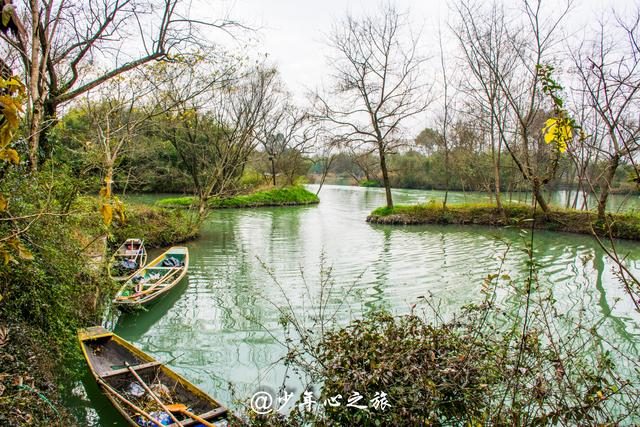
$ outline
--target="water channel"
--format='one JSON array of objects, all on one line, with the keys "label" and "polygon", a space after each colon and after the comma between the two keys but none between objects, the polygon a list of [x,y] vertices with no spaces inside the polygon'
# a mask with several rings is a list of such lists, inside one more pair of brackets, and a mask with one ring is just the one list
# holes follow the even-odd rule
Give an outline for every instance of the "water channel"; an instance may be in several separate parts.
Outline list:
[{"label": "water channel", "polygon": [[[497,270],[507,245],[522,247],[521,230],[468,226],[418,226],[402,227],[370,225],[364,221],[371,210],[385,203],[382,189],[335,186],[324,186],[320,194],[321,203],[316,206],[213,211],[198,240],[188,243],[191,260],[188,274],[180,285],[147,312],[120,316],[115,325],[115,332],[162,361],[225,404],[233,404],[228,383],[232,383],[239,396],[249,396],[259,386],[278,387],[283,382],[284,368],[278,361],[285,351],[270,334],[280,336],[282,331],[274,305],[290,302],[294,311],[303,316],[311,310],[319,290],[322,258],[335,281],[335,296],[328,305],[337,310],[340,323],[376,306],[382,306],[396,313],[404,313],[424,295],[432,294],[440,303],[445,315],[455,312],[461,305],[479,300],[482,279]],[[543,285],[553,287],[559,310],[569,312],[584,304],[587,308],[585,320],[596,324],[599,332],[629,354],[640,354],[640,319],[613,273],[613,265],[590,236],[536,231],[535,244],[537,260],[542,264],[540,279]],[[119,425],[123,422],[87,374],[86,380],[76,388],[75,404],[89,426]],[[416,190],[394,190],[396,204],[416,203],[440,197],[442,193]],[[506,270],[515,280],[526,273],[525,254],[511,249],[506,260]],[[618,250],[627,254],[629,264],[635,272],[640,272],[640,245],[636,242],[619,242]],[[488,200],[487,195],[451,193],[450,202]],[[640,200],[636,197],[625,201],[627,208],[640,208]]]}]

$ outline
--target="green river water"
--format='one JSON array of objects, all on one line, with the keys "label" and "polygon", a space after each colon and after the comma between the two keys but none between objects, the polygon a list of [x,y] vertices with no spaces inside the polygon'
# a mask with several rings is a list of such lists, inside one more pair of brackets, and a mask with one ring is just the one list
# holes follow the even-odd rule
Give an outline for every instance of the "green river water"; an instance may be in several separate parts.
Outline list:
[{"label": "green river water", "polygon": [[[320,194],[321,203],[315,206],[213,211],[198,240],[188,243],[191,259],[188,274],[176,288],[147,312],[110,317],[106,324],[123,337],[170,366],[223,403],[232,404],[228,383],[232,383],[239,397],[248,397],[260,386],[280,387],[286,370],[278,361],[285,351],[267,331],[279,336],[283,333],[273,304],[284,304],[287,299],[301,316],[311,311],[319,288],[320,263],[324,253],[325,265],[331,267],[338,294],[328,304],[343,322],[375,306],[383,306],[397,313],[404,313],[424,295],[431,294],[440,301],[444,314],[451,314],[463,304],[479,300],[482,279],[497,270],[508,242],[521,247],[520,230],[467,226],[415,226],[405,227],[370,225],[364,221],[371,210],[385,203],[382,189],[333,186],[324,186]],[[585,320],[597,325],[598,331],[630,356],[640,354],[640,318],[612,272],[612,264],[590,236],[536,231],[535,245],[537,259],[542,265],[540,279],[543,285],[553,287],[559,310],[569,312],[584,303],[587,308]],[[123,421],[102,395],[87,371],[85,380],[75,386],[72,404],[90,426],[122,425]],[[395,204],[415,203],[441,197],[442,193],[412,190],[394,190]],[[517,279],[526,273],[525,254],[513,249],[506,260],[506,271]],[[629,264],[635,272],[640,272],[640,245],[636,242],[619,242],[618,251],[628,253]],[[450,193],[449,202],[487,200],[487,195]],[[638,195],[630,199],[615,195],[611,203],[624,203],[627,210],[640,208]],[[553,199],[560,205],[566,195],[559,194]],[[341,297],[349,288],[352,292],[349,297]]]}]

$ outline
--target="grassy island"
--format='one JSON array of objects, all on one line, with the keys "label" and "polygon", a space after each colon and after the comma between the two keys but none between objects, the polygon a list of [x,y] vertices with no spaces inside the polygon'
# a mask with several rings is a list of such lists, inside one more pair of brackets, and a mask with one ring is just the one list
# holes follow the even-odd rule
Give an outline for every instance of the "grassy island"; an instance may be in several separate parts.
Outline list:
[{"label": "grassy island", "polygon": [[[461,225],[470,224],[494,226],[530,226],[531,214],[531,208],[523,204],[505,204],[501,212],[494,204],[469,204],[449,205],[443,210],[441,203],[430,203],[406,206],[400,205],[392,208],[382,207],[375,210],[366,218],[369,223],[402,225],[439,224],[456,224]],[[539,210],[536,216],[536,228],[554,231],[589,234],[594,230],[599,234],[611,235],[616,238],[635,240],[640,240],[640,214],[634,212],[626,213],[607,214],[610,225],[607,229],[598,221],[596,213],[588,211],[583,211],[564,209],[554,209],[546,213]]]},{"label": "grassy island", "polygon": [[[210,208],[239,208],[258,207],[306,205],[319,203],[319,198],[313,193],[300,186],[277,188],[260,191],[245,195],[238,195],[226,198],[214,198],[210,199],[209,204]],[[168,198],[163,199],[157,202],[157,206],[172,208],[188,208],[197,202],[196,198],[191,196],[186,197]]]}]

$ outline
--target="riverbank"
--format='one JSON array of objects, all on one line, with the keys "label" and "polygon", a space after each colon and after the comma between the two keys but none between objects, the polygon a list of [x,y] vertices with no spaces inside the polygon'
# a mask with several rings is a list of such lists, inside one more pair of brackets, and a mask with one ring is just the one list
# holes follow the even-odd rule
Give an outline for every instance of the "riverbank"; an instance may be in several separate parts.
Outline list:
[{"label": "riverbank", "polygon": [[[378,224],[399,225],[450,224],[465,225],[469,224],[502,227],[531,227],[531,208],[523,204],[504,204],[502,212],[494,204],[470,204],[448,205],[445,211],[440,203],[429,203],[416,205],[400,205],[393,208],[382,207],[374,210],[367,218],[367,222]],[[537,229],[584,234],[591,234],[593,230],[602,235],[610,235],[615,238],[634,240],[640,240],[640,215],[636,213],[608,214],[610,226],[605,229],[597,220],[597,215],[593,212],[562,209],[554,209],[547,213],[543,213],[540,209],[536,216],[535,226]]]},{"label": "riverbank", "polygon": [[[267,207],[288,206],[307,205],[319,203],[319,198],[314,194],[302,187],[292,187],[278,188],[260,191],[245,195],[241,195],[225,198],[214,198],[209,201],[209,207],[213,209],[228,208],[244,208]],[[158,201],[155,205],[166,208],[188,208],[196,204],[197,198],[190,196],[185,197],[167,198]]]},{"label": "riverbank", "polygon": [[55,340],[33,326],[23,323],[0,327],[0,425],[9,426],[27,425],[32,426],[73,426],[78,424],[69,410],[64,406],[60,387],[61,373],[59,365],[60,355],[51,350],[56,345]]},{"label": "riverbank", "polygon": [[128,203],[126,213],[126,221],[122,223],[115,223],[113,230],[113,243],[119,245],[128,238],[137,237],[144,239],[146,248],[165,247],[189,241],[197,238],[199,231],[199,225],[196,217],[179,210],[169,210],[147,205]]},{"label": "riverbank", "polygon": [[128,237],[142,237],[148,247],[160,247],[179,243],[196,238],[199,229],[187,212],[137,204],[127,204],[125,223],[114,222],[109,230],[105,230],[95,197],[82,197],[75,201],[68,216],[47,216],[34,223],[30,230],[32,260],[10,263],[0,271],[0,425],[65,426],[81,425],[64,405],[67,386],[86,371],[86,365],[77,348],[75,332],[78,328],[99,323],[105,305],[112,297],[117,286],[107,278],[93,256],[104,254],[107,241],[103,236],[110,230],[109,246],[117,246]]}]

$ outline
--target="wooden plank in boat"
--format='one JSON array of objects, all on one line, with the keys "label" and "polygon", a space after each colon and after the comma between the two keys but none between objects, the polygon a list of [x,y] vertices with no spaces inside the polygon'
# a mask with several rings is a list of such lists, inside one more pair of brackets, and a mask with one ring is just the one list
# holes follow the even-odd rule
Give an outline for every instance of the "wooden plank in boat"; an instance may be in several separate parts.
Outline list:
[{"label": "wooden plank in boat", "polygon": [[[227,409],[223,407],[220,407],[208,412],[201,414],[197,414],[202,418],[208,421],[214,419],[223,415],[227,413]],[[191,419],[188,421],[181,421],[181,424],[186,427],[199,424],[199,421]],[[172,423],[167,427],[177,427],[177,423]]]},{"label": "wooden plank in boat", "polygon": [[[122,368],[104,372],[99,375],[103,378],[107,378],[130,372],[127,368]],[[162,363],[157,361],[131,366],[135,371],[138,371],[157,366],[162,365]]]}]

